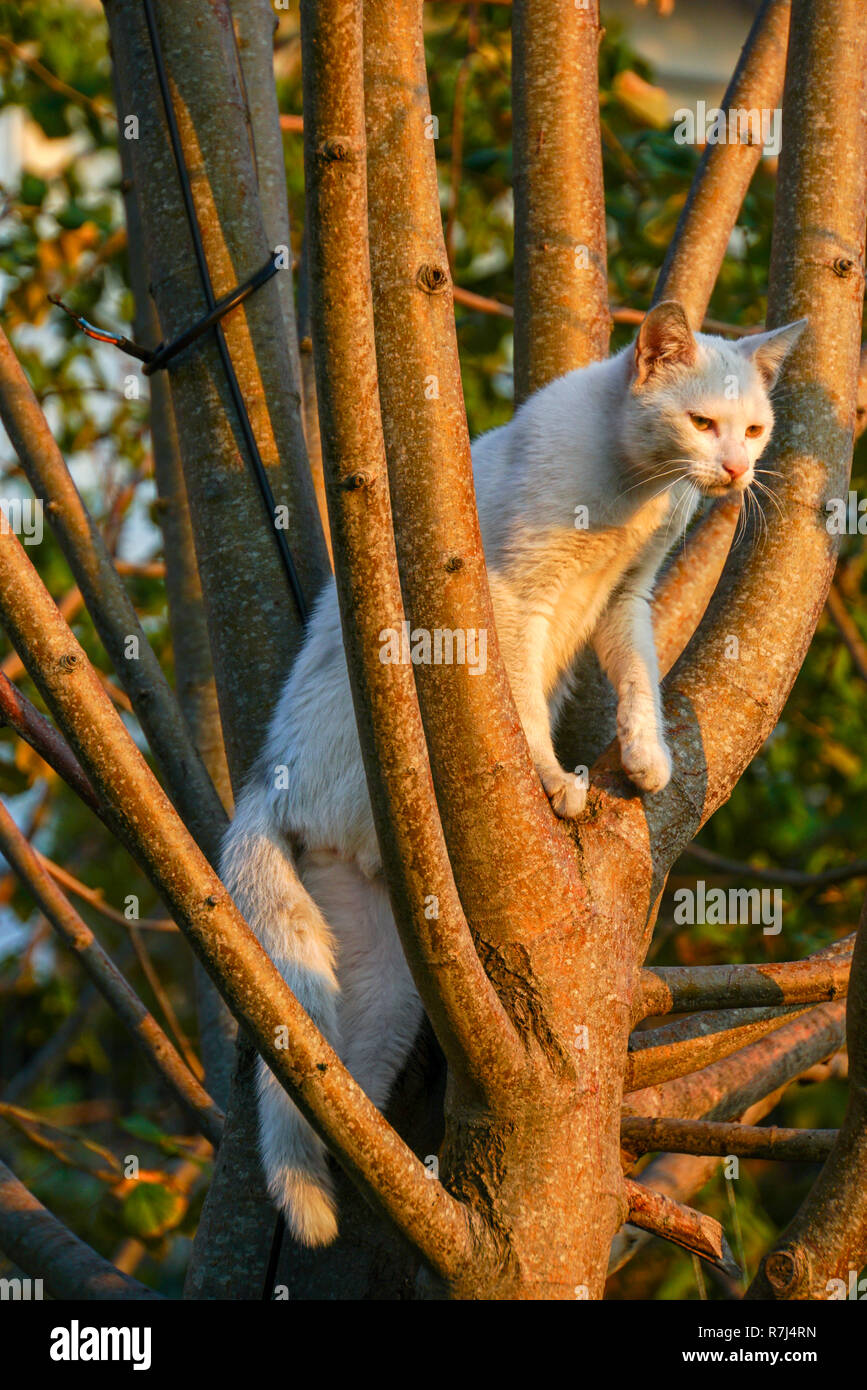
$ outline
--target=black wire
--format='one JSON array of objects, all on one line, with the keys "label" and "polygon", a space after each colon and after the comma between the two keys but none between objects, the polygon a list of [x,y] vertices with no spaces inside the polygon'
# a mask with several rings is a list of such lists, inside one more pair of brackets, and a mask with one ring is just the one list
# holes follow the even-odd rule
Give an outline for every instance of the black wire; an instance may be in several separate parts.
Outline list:
[{"label": "black wire", "polygon": [[123,335],[116,334],[91,323],[64,303],[58,295],[50,294],[46,298],[71,318],[82,332],[94,340],[110,344],[143,362],[143,374],[148,375],[164,368],[176,356],[214,326],[227,312],[236,307],[277,273],[281,252],[275,250],[262,268],[219,300],[213,309],[173,340],[160,343],[156,349],[145,348]]},{"label": "black wire", "polygon": [[[168,127],[172,149],[199,271],[209,311],[214,310],[217,306],[202,240],[173,105],[155,15],[153,0],[143,0],[146,20],[155,67]],[[227,346],[222,325],[216,322],[216,336],[221,359],[260,491],[271,521],[274,535],[302,624],[307,625],[308,609],[284,531],[276,526],[276,502],[262,460]]]},{"label": "black wire", "polygon": [[271,1301],[274,1289],[285,1230],[285,1217],[280,1211],[275,1225],[264,1282],[262,1296],[262,1301]]},{"label": "black wire", "polygon": [[[155,67],[167,121],[172,148],[197,262],[209,311],[213,311],[217,306],[200,232],[171,96],[152,0],[143,0],[146,20]],[[277,528],[275,500],[262,461],[225,339],[222,325],[218,321],[215,325],[219,351],[261,493],[273,525],[273,530],[302,624],[306,626],[308,619],[308,609],[284,532]],[[275,1224],[262,1298],[271,1300],[285,1229],[285,1221],[281,1212]]]},{"label": "black wire", "polygon": [[[220,318],[243,302],[256,290],[269,280],[279,269],[280,252],[275,250],[261,269],[218,301],[213,309],[175,339],[167,343],[162,343],[144,358],[146,364],[143,369],[144,374],[148,375],[165,368],[172,359],[216,324]],[[90,331],[83,320],[84,331]],[[128,351],[129,344],[118,343],[119,347],[126,345]]]}]

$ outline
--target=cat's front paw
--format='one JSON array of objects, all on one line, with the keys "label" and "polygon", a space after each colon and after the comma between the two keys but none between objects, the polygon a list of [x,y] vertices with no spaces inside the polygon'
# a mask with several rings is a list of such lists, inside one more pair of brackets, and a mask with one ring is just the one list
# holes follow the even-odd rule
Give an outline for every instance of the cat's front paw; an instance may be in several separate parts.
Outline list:
[{"label": "cat's front paw", "polygon": [[672,768],[671,756],[665,745],[654,736],[644,737],[636,736],[621,743],[621,759],[624,770],[639,790],[650,793],[655,793],[663,790],[670,780]]},{"label": "cat's front paw", "polygon": [[581,814],[585,807],[587,796],[587,785],[578,775],[567,772],[558,765],[537,768],[541,781],[555,813],[559,818],[570,819]]}]

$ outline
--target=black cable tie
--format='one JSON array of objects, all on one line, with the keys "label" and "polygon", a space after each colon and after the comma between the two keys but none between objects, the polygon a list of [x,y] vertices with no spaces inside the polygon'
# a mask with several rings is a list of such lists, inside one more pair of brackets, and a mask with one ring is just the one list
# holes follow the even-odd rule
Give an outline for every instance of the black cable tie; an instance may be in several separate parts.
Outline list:
[{"label": "black cable tie", "polygon": [[[143,0],[144,14],[174,162],[179,182],[195,256],[206,301],[211,313],[217,308],[213,287],[196,212],[188,170],[185,164],[182,144],[158,29],[154,0]],[[223,367],[255,476],[302,625],[306,627],[309,611],[285,533],[277,524],[276,503],[221,325],[216,323],[217,343]]]},{"label": "black cable tie", "polygon": [[216,324],[228,312],[242,303],[256,290],[266,283],[281,268],[279,263],[284,251],[277,249],[272,253],[265,265],[221,299],[206,315],[169,343],[161,343],[153,350],[143,347],[125,336],[111,333],[94,325],[70,308],[57,295],[48,295],[49,301],[62,309],[88,337],[115,347],[144,362],[143,374],[149,376],[158,370],[165,368],[172,359]]},{"label": "black cable tie", "polygon": [[169,361],[211,328],[230,310],[241,304],[257,289],[266,283],[280,268],[279,262],[283,252],[275,249],[264,266],[223,298],[201,319],[168,344],[160,344],[149,356],[143,369],[144,375],[149,376],[158,370],[165,368]]}]

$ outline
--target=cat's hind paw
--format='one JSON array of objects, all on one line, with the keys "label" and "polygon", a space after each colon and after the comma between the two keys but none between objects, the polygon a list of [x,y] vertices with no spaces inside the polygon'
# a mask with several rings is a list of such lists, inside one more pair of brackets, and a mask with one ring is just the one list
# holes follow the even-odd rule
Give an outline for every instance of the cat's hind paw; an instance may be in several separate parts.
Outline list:
[{"label": "cat's hind paw", "polygon": [[624,742],[621,746],[621,759],[624,770],[639,790],[644,792],[655,793],[663,790],[670,780],[672,769],[671,755],[665,745],[655,738],[642,738],[638,737]]},{"label": "cat's hind paw", "polygon": [[587,785],[578,775],[567,772],[558,766],[537,769],[545,791],[551,803],[552,809],[559,818],[568,819],[579,816],[584,810],[587,798]]}]

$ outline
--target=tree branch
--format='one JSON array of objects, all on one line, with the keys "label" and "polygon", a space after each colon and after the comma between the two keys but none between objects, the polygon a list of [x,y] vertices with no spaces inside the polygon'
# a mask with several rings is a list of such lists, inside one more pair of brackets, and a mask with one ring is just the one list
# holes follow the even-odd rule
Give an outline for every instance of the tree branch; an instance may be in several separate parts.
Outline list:
[{"label": "tree branch", "polygon": [[[500,655],[474,499],[472,470],[432,142],[424,138],[429,109],[419,0],[370,0],[365,7],[365,57],[370,249],[380,401],[401,588],[412,627],[486,633],[487,668],[474,674],[467,664],[419,664],[415,678],[443,831],[460,900],[486,971],[527,1049],[528,1074],[541,1077],[530,1089],[514,1087],[498,1110],[485,1109],[458,1078],[450,1091],[444,1157],[454,1189],[509,1228],[513,1248],[528,1252],[513,1265],[521,1280],[561,1297],[574,1287],[577,1267],[593,1298],[601,1294],[606,1248],[622,1217],[623,1199],[615,1160],[619,1119],[619,1079],[608,1085],[605,1058],[625,1047],[632,962],[623,950],[622,915],[602,894],[590,897],[564,828],[554,817],[532,764]],[[532,1204],[507,1179],[526,1160],[537,1176]],[[562,4],[555,11],[563,26],[586,27],[580,15]],[[564,1177],[584,1164],[580,1194]],[[494,1152],[511,1155],[492,1176],[488,1164]],[[529,1094],[547,1097],[541,1110]],[[310,111],[305,108],[308,149]]]},{"label": "tree branch", "polygon": [[[130,920],[106,902],[100,889],[93,889],[76,878],[66,870],[34,848],[34,853],[43,869],[63,888],[87,903],[102,916],[129,930],[131,924]],[[176,924],[169,918],[150,918],[141,920],[135,923],[138,929],[175,934],[179,931]]]},{"label": "tree branch", "polygon": [[161,1297],[133,1278],[123,1273],[81,1241],[31,1195],[4,1163],[0,1162],[0,1246],[11,1260],[31,1278],[43,1279],[46,1292],[56,1300],[150,1300]]},{"label": "tree branch", "polygon": [[[718,1158],[674,1153],[667,1153],[655,1158],[642,1169],[641,1180],[643,1185],[679,1201],[686,1201],[700,1191],[713,1176],[719,1165]],[[651,1234],[627,1223],[617,1234],[611,1246],[608,1274],[614,1274],[633,1258],[649,1241]],[[784,1087],[765,1097],[742,1114],[739,1118],[741,1124],[755,1125],[775,1107],[784,1092]]]},{"label": "tree branch", "polygon": [[322,449],[313,353],[310,296],[308,239],[306,235],[302,243],[298,276],[298,321],[300,364],[300,374],[305,435],[315,495],[329,558],[333,568],[333,562],[323,470]]},{"label": "tree branch", "polygon": [[690,967],[654,967],[642,971],[640,1007],[636,1019],[673,1013],[730,1007],[743,1008],[810,1003],[846,996],[854,934],[800,961]]},{"label": "tree branch", "polygon": [[[360,3],[327,2],[307,6],[302,19],[308,224],[315,358],[330,525],[347,657],[358,725],[386,875],[407,958],[427,1010],[451,1066],[487,1095],[509,1092],[522,1058],[516,1035],[477,956],[454,883],[440,824],[411,666],[380,660],[383,627],[400,631],[404,618],[393,536],[386,461],[378,406],[373,314],[366,258],[367,202]],[[401,53],[403,32],[390,4],[388,30],[389,54]],[[367,54],[376,53],[378,30],[373,3],[368,5]],[[375,214],[371,216],[374,241],[379,236]],[[437,911],[429,912],[432,893]]]},{"label": "tree branch", "polygon": [[831,1297],[833,1280],[842,1281],[843,1293],[837,1285],[837,1296],[848,1297],[850,1270],[860,1271],[867,1260],[867,902],[866,898],[853,955],[846,1021],[850,1066],[850,1083],[845,1117],[825,1166],[797,1214],[762,1261],[747,1298],[814,1299]]},{"label": "tree branch", "polygon": [[624,1179],[629,1207],[628,1220],[631,1224],[671,1242],[697,1255],[731,1277],[738,1278],[741,1272],[730,1250],[720,1223],[714,1219],[643,1185],[630,1179]]},{"label": "tree branch", "polygon": [[[196,746],[227,812],[232,808],[232,789],[227,761],[200,574],[170,383],[167,373],[157,372],[150,377],[150,425],[155,478],[159,496],[157,512],[163,536],[169,624],[179,704]],[[235,1050],[236,1024],[200,965],[195,962],[194,975],[201,1050],[209,1089],[224,1110],[228,1104]],[[149,288],[150,276],[128,141],[119,140],[128,239],[130,278],[135,302],[134,331],[138,342],[159,341],[157,313]],[[212,827],[214,842],[202,845],[215,864],[225,820],[221,819]]]},{"label": "tree branch", "polygon": [[227,818],[192,740],[177,703],[102,540],[87,511],[32,390],[5,334],[0,328],[0,414],[36,497],[44,499],[49,521],[79,586],[89,613],[161,767],[172,796],[197,839],[212,856]]},{"label": "tree branch", "polygon": [[[291,253],[292,241],[283,145],[274,75],[274,37],[277,21],[269,0],[230,0],[242,77],[252,136],[259,198],[268,247],[285,245]],[[292,380],[300,388],[300,365],[293,285],[291,271],[278,276],[277,281],[283,315],[286,349],[289,357]]]},{"label": "tree branch", "polygon": [[835,1002],[820,1005],[779,1028],[768,1036],[690,1075],[632,1092],[624,1098],[624,1113],[628,1115],[675,1115],[725,1120],[734,1119],[765,1096],[791,1081],[815,1063],[832,1055],[843,1043],[845,1036],[845,1003]]},{"label": "tree branch", "polygon": [[867,646],[862,639],[857,626],[849,613],[844,600],[836,584],[832,582],[826,601],[826,609],[836,626],[851,657],[854,667],[863,680],[867,680]]},{"label": "tree branch", "polygon": [[[430,112],[418,0],[372,0],[364,7],[370,247],[380,401],[401,586],[406,610],[414,627],[487,633],[487,670],[473,674],[467,664],[416,665],[415,678],[442,823],[461,900],[477,942],[496,943],[504,934],[524,940],[551,924],[579,923],[585,896],[570,848],[553,816],[528,752],[499,650],[474,499],[470,446],[463,400],[448,267],[442,233],[433,142],[422,138]],[[427,461],[421,482],[416,459]],[[436,398],[425,395],[429,383],[435,383]]]},{"label": "tree branch", "polygon": [[791,870],[778,866],[767,868],[758,867],[725,857],[693,842],[683,852],[714,869],[717,874],[768,883],[777,886],[785,884],[798,888],[821,888],[829,885],[867,876],[867,861],[863,860],[837,866],[815,873]]},{"label": "tree branch", "polygon": [[735,1156],[787,1162],[823,1163],[830,1153],[839,1131],[833,1130],[799,1129],[659,1117],[654,1118],[631,1116],[624,1119],[621,1130],[622,1146],[636,1157],[641,1154],[661,1151],[695,1155]]},{"label": "tree branch", "polygon": [[624,1090],[630,1092],[694,1072],[741,1049],[779,1028],[795,1011],[784,1008],[744,1009],[736,1008],[716,1013],[700,1014],[656,1028],[631,1034],[624,1076]]},{"label": "tree branch", "polygon": [[598,90],[598,49],[601,36],[598,0],[577,9],[572,0],[515,0],[512,15],[513,180],[515,211],[515,304],[514,375],[516,404],[558,376],[607,355],[611,323],[608,306],[606,237]]},{"label": "tree branch", "polygon": [[[248,447],[228,384],[221,342],[235,371],[274,498],[304,594],[311,605],[328,568],[309,475],[300,414],[298,380],[294,379],[277,278],[273,278],[223,319],[219,327],[172,363],[170,381],[204,596],[228,762],[235,787],[244,778],[259,748],[250,730],[264,729],[302,635],[273,533],[275,518],[267,516],[252,470]],[[185,164],[190,174],[196,220],[217,299],[263,265],[269,253],[228,2],[219,0],[204,9],[193,0],[158,4],[157,19]],[[188,328],[207,307],[172,156],[143,10],[137,0],[106,0],[121,115],[140,113],[139,138],[128,143],[152,293],[165,340]]]},{"label": "tree branch", "polygon": [[[273,528],[280,523],[308,608],[329,570],[309,474],[300,410],[300,394],[278,281],[275,276],[170,366],[171,390],[202,587],[227,760],[235,790],[249,772],[286,675],[302,641],[302,622],[288,585]],[[228,0],[217,0],[203,8],[196,0],[159,0],[155,14],[184,164],[189,173],[195,220],[216,298],[262,267],[271,249]],[[106,0],[121,115],[138,113],[140,138],[128,142],[149,281],[162,333],[167,340],[188,327],[207,307],[204,279],[193,248],[142,5],[138,0]],[[206,1203],[217,1208],[211,1227],[227,1241],[229,1260],[221,1268],[248,1287],[264,1278],[265,1262],[256,1266],[256,1252],[270,1240],[274,1224],[254,1143],[247,1145],[245,1163],[233,1169],[223,1190],[216,1181],[226,1170],[219,1163]],[[252,470],[252,450],[230,387],[227,366],[236,376],[260,458],[278,510],[269,517]],[[227,1106],[227,1131],[239,1121],[254,1129],[255,1091],[233,1094]],[[203,1279],[214,1251],[203,1241],[211,1212],[199,1229],[189,1274]],[[261,149],[270,171],[266,199],[280,196],[270,150]],[[249,1219],[236,1221],[238,1188],[243,1188]],[[249,1058],[241,1058],[237,1076],[250,1074]],[[267,105],[267,92],[253,97]]]},{"label": "tree branch", "polygon": [[[446,1279],[471,1256],[470,1221],[463,1208],[434,1181],[366,1097],[299,1004],[254,937],[138,751],[78,643],[61,618],[15,535],[0,529],[0,615],[13,642],[103,802],[120,837],[130,845],[239,1022],[246,1027],[269,1066],[357,1184],[377,1203]],[[288,1035],[288,1048],[278,1045]]]},{"label": "tree branch", "polygon": [[4,674],[0,673],[0,722],[13,729],[77,794],[97,815],[102,815],[102,809],[92,786],[69,748],[48,720],[36,708],[8,679]]},{"label": "tree branch", "polygon": [[[694,329],[700,327],[744,198],[762,155],[762,142],[748,143],[707,143],[655,287],[653,302],[677,298],[683,305]],[[721,104],[723,111],[742,109],[772,110],[778,108],[783,89],[791,0],[763,0]]]},{"label": "tree branch", "polygon": [[202,1134],[217,1146],[222,1132],[223,1115],[180,1056],[166,1035],[48,873],[4,806],[0,801],[0,849],[65,944],[78,958],[82,966],[121,1022],[144,1053],[151,1065]]}]

